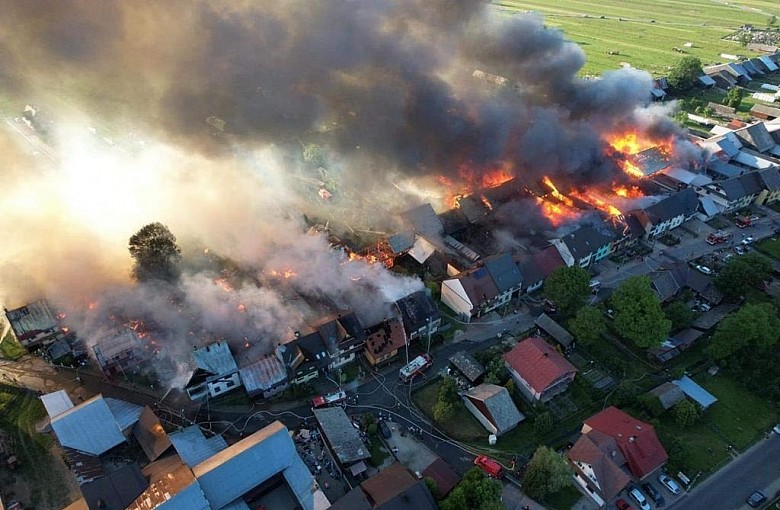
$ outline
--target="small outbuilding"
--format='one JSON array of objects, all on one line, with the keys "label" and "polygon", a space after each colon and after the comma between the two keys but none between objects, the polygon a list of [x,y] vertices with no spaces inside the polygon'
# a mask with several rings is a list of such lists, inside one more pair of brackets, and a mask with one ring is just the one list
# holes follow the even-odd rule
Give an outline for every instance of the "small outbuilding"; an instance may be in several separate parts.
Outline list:
[{"label": "small outbuilding", "polygon": [[686,396],[695,402],[704,410],[705,410],[718,401],[716,397],[687,376],[683,376],[682,378],[672,382],[681,389]]},{"label": "small outbuilding", "polygon": [[451,365],[470,382],[474,384],[485,374],[485,367],[465,351],[458,351],[449,358]]}]

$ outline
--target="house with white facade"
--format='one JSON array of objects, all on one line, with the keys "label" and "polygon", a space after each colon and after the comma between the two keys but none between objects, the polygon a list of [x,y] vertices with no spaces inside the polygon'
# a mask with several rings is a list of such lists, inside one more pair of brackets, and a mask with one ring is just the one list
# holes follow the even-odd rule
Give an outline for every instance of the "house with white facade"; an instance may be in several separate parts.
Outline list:
[{"label": "house with white facade", "polygon": [[634,231],[649,238],[656,237],[677,227],[695,216],[699,203],[699,197],[693,189],[689,188],[669,196],[646,208],[632,211],[627,214],[627,221]]},{"label": "house with white facade", "polygon": [[511,350],[503,354],[503,359],[507,368],[515,381],[518,389],[525,398],[531,403],[546,402],[566,390],[575,376],[577,369],[570,363],[555,349],[543,339],[538,337],[531,337],[520,342]]},{"label": "house with white facade", "polygon": [[617,241],[617,237],[610,225],[604,224],[599,228],[592,226],[584,226],[561,238],[551,240],[552,245],[556,248],[566,265],[570,267],[576,265],[584,268],[593,263],[608,257],[613,251],[613,244]]},{"label": "house with white facade", "polygon": [[237,366],[227,342],[222,341],[194,349],[192,354],[195,366],[195,370],[185,388],[191,400],[198,400],[207,396],[214,398],[240,387],[241,382]]}]

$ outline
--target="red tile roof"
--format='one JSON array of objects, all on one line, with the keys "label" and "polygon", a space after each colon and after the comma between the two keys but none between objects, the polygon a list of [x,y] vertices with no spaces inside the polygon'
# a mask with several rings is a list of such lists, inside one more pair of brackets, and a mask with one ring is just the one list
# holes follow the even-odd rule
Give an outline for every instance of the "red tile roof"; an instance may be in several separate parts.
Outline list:
[{"label": "red tile roof", "polygon": [[531,337],[520,342],[510,351],[503,355],[503,359],[526,381],[538,392],[541,392],[562,376],[578,370],[571,364],[557,351],[544,340],[537,337]]},{"label": "red tile roof", "polygon": [[424,478],[432,478],[436,483],[440,498],[445,496],[459,483],[460,478],[446,462],[442,458],[437,458],[434,462],[427,467],[422,473]]},{"label": "red tile roof", "polygon": [[576,465],[577,461],[591,465],[603,498],[609,501],[618,495],[631,481],[629,476],[618,466],[624,458],[614,449],[618,447],[613,440],[611,449],[608,444],[598,444],[591,435],[598,432],[593,431],[588,434],[583,434],[569,451],[567,455],[574,465],[576,470],[584,472]]},{"label": "red tile roof", "polygon": [[616,441],[625,459],[632,474],[641,480],[668,460],[668,455],[659,440],[652,426],[633,417],[614,407],[610,407],[584,421],[585,425],[610,436]]}]

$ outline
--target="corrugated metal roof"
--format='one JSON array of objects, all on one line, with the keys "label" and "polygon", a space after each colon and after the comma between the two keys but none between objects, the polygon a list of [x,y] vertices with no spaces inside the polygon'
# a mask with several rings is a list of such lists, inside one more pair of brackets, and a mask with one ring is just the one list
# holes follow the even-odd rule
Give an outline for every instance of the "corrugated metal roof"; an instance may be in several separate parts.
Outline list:
[{"label": "corrugated metal roof", "polygon": [[141,414],[138,424],[133,431],[134,436],[146,454],[150,461],[154,461],[171,446],[171,442],[161,424],[158,418],[149,407],[144,407]]},{"label": "corrugated metal roof", "polygon": [[229,347],[228,343],[223,341],[204,346],[193,351],[193,357],[198,368],[218,376],[228,375],[237,371],[237,366]]},{"label": "corrugated metal roof", "polygon": [[118,426],[124,431],[136,423],[139,419],[143,408],[135,404],[122,400],[106,397],[104,400],[108,406]]},{"label": "corrugated metal roof", "polygon": [[763,55],[758,57],[761,62],[766,66],[769,71],[776,71],[778,70],[778,66],[774,63],[770,57],[765,55]]},{"label": "corrugated metal roof", "polygon": [[10,323],[15,334],[20,340],[34,337],[40,334],[53,332],[57,327],[57,323],[51,310],[46,300],[39,300],[22,307],[15,309],[6,311],[6,316]]},{"label": "corrugated metal roof", "polygon": [[745,152],[746,151],[740,151],[733,159],[738,162],[756,169],[764,169],[777,166],[775,164],[767,160]]},{"label": "corrugated metal roof", "polygon": [[706,74],[699,77],[698,76],[698,80],[703,84],[707,86],[713,86],[715,85],[715,81],[709,76],[708,77]]},{"label": "corrugated metal roof", "polygon": [[370,458],[370,455],[358,432],[353,426],[343,409],[339,407],[319,409],[314,409],[314,414],[325,436],[335,453],[340,463],[345,465],[365,459]]},{"label": "corrugated metal roof", "polygon": [[53,418],[74,407],[75,406],[65,390],[58,390],[58,391],[43,395],[40,398],[46,410],[49,417]]},{"label": "corrugated metal roof", "polygon": [[97,456],[122,443],[126,439],[108,405],[101,395],[97,395],[81,404],[53,418],[51,422],[52,427],[61,445],[85,453]]},{"label": "corrugated metal roof", "polygon": [[258,391],[266,391],[287,379],[287,371],[278,358],[274,354],[260,359],[256,362],[242,368],[239,371],[242,382],[247,392],[251,394]]},{"label": "corrugated metal roof", "polygon": [[687,376],[683,376],[682,378],[672,382],[677,386],[690,398],[697,402],[701,406],[706,409],[719,400]]},{"label": "corrugated metal roof", "polygon": [[170,441],[181,458],[183,462],[191,468],[227,448],[227,444],[221,436],[214,436],[210,438],[206,438],[199,426],[194,425],[169,434]]}]

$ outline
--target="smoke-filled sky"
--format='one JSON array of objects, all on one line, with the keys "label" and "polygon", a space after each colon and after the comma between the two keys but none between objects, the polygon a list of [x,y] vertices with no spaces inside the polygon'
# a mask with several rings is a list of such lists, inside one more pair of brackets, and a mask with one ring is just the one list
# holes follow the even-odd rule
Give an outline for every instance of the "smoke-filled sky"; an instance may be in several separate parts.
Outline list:
[{"label": "smoke-filled sky", "polygon": [[[0,131],[3,177],[0,223],[0,302],[11,307],[43,295],[66,308],[83,310],[86,302],[99,301],[110,314],[152,316],[157,324],[175,325],[172,339],[203,328],[222,336],[274,342],[310,319],[304,307],[288,306],[295,291],[373,319],[387,313],[387,303],[422,285],[361,262],[345,263],[341,254],[330,250],[324,236],[306,235],[302,213],[354,228],[392,230],[391,213],[442,197],[435,176],[456,176],[464,164],[477,171],[502,163],[529,183],[544,174],[569,176],[573,180],[611,179],[617,165],[606,159],[601,132],[635,126],[658,133],[673,129],[662,113],[647,107],[651,76],[635,70],[615,70],[594,81],[576,77],[585,60],[582,50],[533,14],[509,16],[482,2],[462,0],[337,0],[325,2],[91,1],[58,2],[32,0],[3,3],[0,19],[0,89],[4,119],[18,117],[25,104],[35,104],[51,121],[47,138],[54,151],[54,162],[34,150],[10,125]],[[185,270],[173,301],[170,292],[130,283],[127,239],[144,224],[155,221],[166,223],[190,253],[207,248],[254,274],[230,294],[217,286],[213,267]],[[506,77],[518,87],[497,88],[472,77],[475,68]],[[303,162],[302,146],[321,145],[325,171]],[[265,281],[270,271],[294,270],[295,274],[279,289]],[[329,203],[316,196],[320,181],[336,192]],[[82,328],[97,331],[94,319],[84,319]],[[247,308],[239,320],[233,312],[239,303]]]}]

